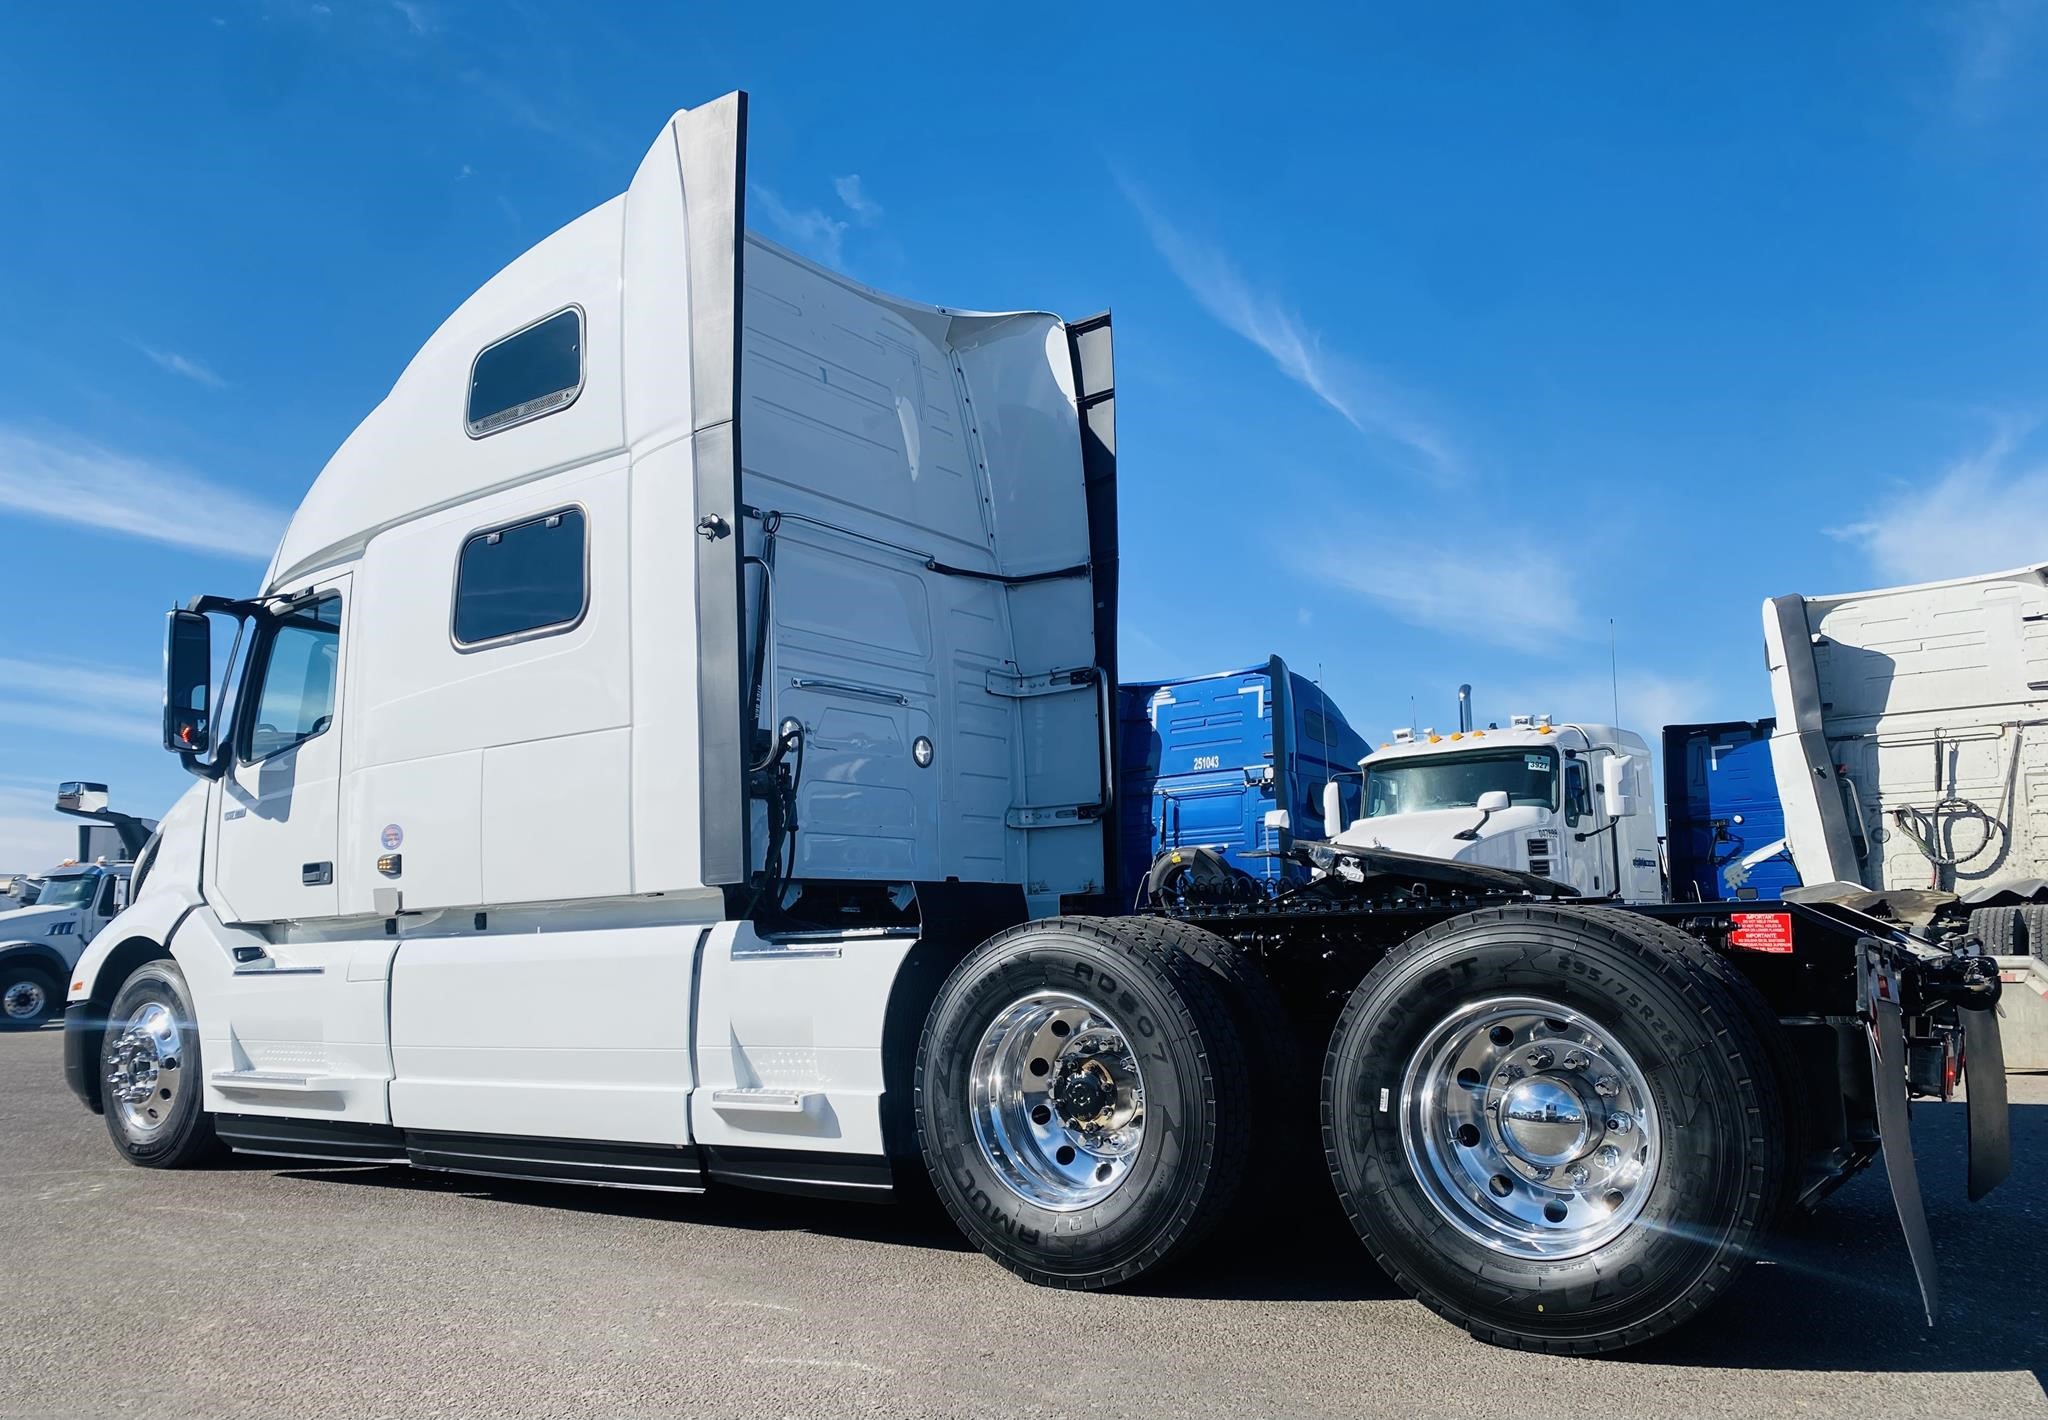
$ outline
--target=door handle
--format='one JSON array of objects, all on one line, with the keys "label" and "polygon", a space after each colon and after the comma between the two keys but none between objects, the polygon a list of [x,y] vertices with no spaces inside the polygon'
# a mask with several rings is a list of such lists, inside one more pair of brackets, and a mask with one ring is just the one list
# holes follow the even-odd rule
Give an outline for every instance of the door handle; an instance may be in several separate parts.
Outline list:
[{"label": "door handle", "polygon": [[333,880],[333,866],[331,861],[302,864],[302,885],[309,886],[330,885]]}]

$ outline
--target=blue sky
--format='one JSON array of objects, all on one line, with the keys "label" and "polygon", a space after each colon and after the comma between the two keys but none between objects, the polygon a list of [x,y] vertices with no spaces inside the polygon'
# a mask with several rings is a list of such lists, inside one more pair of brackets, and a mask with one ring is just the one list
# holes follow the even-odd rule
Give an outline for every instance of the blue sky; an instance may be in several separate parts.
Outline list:
[{"label": "blue sky", "polygon": [[69,832],[45,807],[58,778],[107,779],[124,806],[159,813],[186,780],[154,743],[162,609],[196,592],[250,589],[288,508],[429,332],[468,292],[545,232],[620,191],[668,112],[740,86],[752,92],[752,226],[887,290],[950,305],[1116,311],[1127,674],[1197,673],[1278,653],[1315,674],[1373,739],[1398,722],[1449,723],[1455,684],[1473,681],[1480,714],[1607,715],[1609,618],[1620,652],[1621,716],[1633,726],[1768,713],[1757,607],[1762,598],[1985,571],[2048,557],[2048,241],[2048,9],[2033,3],[1632,6],[1615,3],[1219,9],[783,6],[540,6],[432,0],[209,0],[15,9],[0,69],[0,608],[0,870],[55,856]]}]

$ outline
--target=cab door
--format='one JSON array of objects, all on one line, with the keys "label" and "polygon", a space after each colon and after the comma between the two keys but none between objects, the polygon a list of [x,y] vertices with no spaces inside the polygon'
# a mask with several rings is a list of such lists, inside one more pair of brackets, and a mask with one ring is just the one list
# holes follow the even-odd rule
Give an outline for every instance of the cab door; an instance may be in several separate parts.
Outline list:
[{"label": "cab door", "polygon": [[263,622],[257,632],[222,787],[213,874],[216,897],[228,920],[243,924],[333,917],[339,909],[335,873],[342,735],[340,700],[349,578],[345,575],[316,586],[285,611]]}]

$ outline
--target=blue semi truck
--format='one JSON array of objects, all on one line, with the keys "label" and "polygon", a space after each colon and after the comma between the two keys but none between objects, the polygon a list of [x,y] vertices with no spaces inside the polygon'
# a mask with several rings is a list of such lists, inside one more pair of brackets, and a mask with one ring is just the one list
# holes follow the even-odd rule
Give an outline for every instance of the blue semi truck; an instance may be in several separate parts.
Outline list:
[{"label": "blue semi truck", "polygon": [[1666,821],[1666,867],[1669,895],[1675,901],[1773,900],[1800,884],[1800,877],[1785,846],[1786,820],[1772,761],[1771,741],[1777,722],[1769,719],[1666,726],[1663,732],[1664,801]]},{"label": "blue semi truck", "polygon": [[[1202,846],[1219,849],[1229,863],[1272,888],[1307,877],[1307,870],[1291,860],[1265,855],[1281,847],[1280,836],[1300,827],[1306,836],[1321,836],[1323,785],[1335,781],[1343,798],[1347,821],[1359,811],[1359,763],[1371,748],[1315,682],[1290,670],[1278,655],[1252,666],[1183,679],[1124,683],[1119,689],[1122,900],[1133,903],[1155,854],[1168,848]],[[1287,828],[1268,818],[1284,809]]]}]

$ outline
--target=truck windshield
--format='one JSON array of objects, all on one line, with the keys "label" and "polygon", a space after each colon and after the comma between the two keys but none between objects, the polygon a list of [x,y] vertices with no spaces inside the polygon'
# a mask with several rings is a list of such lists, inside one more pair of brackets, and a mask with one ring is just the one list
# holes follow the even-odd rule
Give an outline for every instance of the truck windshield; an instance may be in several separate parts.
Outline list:
[{"label": "truck windshield", "polygon": [[99,878],[97,871],[69,876],[53,876],[47,880],[35,904],[41,907],[81,907],[89,905],[93,901]]},{"label": "truck windshield", "polygon": [[1505,790],[1513,805],[1556,808],[1557,753],[1550,749],[1525,750],[1520,748],[1460,753],[1443,757],[1408,759],[1368,766],[1365,779],[1366,817],[1382,817],[1429,810],[1475,807],[1481,794],[1491,790]]}]

